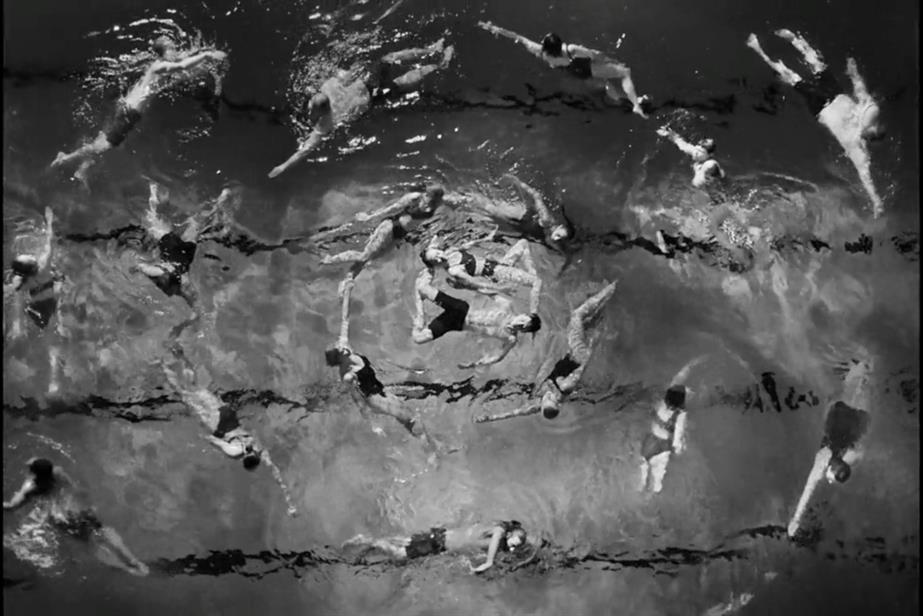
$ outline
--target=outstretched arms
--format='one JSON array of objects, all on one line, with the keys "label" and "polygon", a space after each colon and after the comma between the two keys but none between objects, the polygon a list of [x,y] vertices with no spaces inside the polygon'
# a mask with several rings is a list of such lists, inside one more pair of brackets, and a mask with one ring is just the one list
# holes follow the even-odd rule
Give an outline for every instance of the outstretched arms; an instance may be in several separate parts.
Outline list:
[{"label": "outstretched arms", "polygon": [[499,351],[484,356],[475,362],[463,363],[458,364],[458,367],[464,369],[490,365],[502,361],[515,346],[517,341],[515,336],[510,336],[503,339],[502,345]]},{"label": "outstretched arms", "polygon": [[685,140],[677,133],[666,126],[657,129],[657,134],[672,141],[684,154],[694,158],[702,155],[702,148]]},{"label": "outstretched arms", "polygon": [[514,32],[497,26],[489,22],[478,22],[478,25],[483,29],[497,36],[502,36],[520,44],[524,46],[529,52],[538,57],[542,57],[542,45]]},{"label": "outstretched arms", "polygon": [[522,416],[526,416],[536,414],[540,412],[542,407],[537,403],[531,403],[512,411],[491,415],[484,414],[474,418],[474,423],[482,423],[498,421],[509,419]]}]

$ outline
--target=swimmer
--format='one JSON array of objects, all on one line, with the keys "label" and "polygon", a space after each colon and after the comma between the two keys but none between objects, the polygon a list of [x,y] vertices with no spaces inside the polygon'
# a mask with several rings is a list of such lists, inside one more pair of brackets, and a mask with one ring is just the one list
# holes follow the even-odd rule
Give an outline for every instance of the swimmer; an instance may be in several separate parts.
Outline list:
[{"label": "swimmer", "polygon": [[871,164],[867,141],[882,138],[884,131],[879,121],[880,108],[869,92],[857,69],[855,59],[847,57],[846,73],[850,79],[853,90],[851,94],[843,93],[837,81],[823,61],[819,52],[811,47],[804,38],[786,29],[776,30],[776,35],[790,42],[803,56],[811,71],[811,75],[806,79],[786,66],[782,61],[773,61],[763,50],[756,35],[751,33],[747,41],[747,46],[754,50],[777,74],[781,80],[803,95],[811,112],[834,136],[858,172],[859,178],[873,205],[873,214],[877,219],[883,212],[883,203],[875,188],[870,169]]},{"label": "swimmer", "polygon": [[574,237],[574,229],[562,212],[555,212],[546,204],[541,192],[530,186],[513,174],[507,173],[500,178],[500,183],[509,183],[521,193],[521,204],[510,204],[505,201],[498,203],[491,199],[481,198],[476,200],[473,204],[494,217],[514,225],[521,225],[534,219],[544,234],[544,239],[551,245],[560,249],[563,244]]},{"label": "swimmer", "polygon": [[713,156],[716,148],[715,140],[707,137],[694,144],[689,142],[665,125],[656,131],[659,136],[670,139],[681,151],[692,159],[694,174],[692,185],[697,188],[702,188],[713,180],[725,178],[724,170]]},{"label": "swimmer", "polygon": [[393,204],[374,212],[357,215],[356,219],[364,221],[382,215],[391,215],[375,228],[362,251],[350,250],[333,255],[327,255],[320,262],[325,265],[352,262],[351,276],[356,277],[368,263],[387,252],[393,246],[405,238],[409,232],[421,221],[432,217],[442,201],[443,191],[442,186],[432,185],[423,193],[417,192],[408,193]]},{"label": "swimmer", "polygon": [[[15,509],[34,497],[42,502],[47,521],[55,528],[73,537],[94,545],[99,560],[137,576],[146,576],[149,572],[148,567],[134,556],[114,529],[102,524],[93,508],[88,505],[85,490],[80,490],[77,485],[63,470],[56,468],[50,460],[43,458],[33,458],[26,464],[30,474],[10,500],[2,502],[4,510]],[[114,557],[104,558],[107,551]]]},{"label": "swimmer", "polygon": [[[445,267],[450,280],[461,286],[479,291],[485,290],[492,294],[496,292],[505,285],[521,285],[531,287],[529,313],[537,314],[542,284],[532,260],[527,240],[521,239],[499,260],[478,257],[467,251],[469,247],[480,241],[490,241],[496,230],[485,238],[466,243],[458,247],[443,249],[439,236],[435,235],[421,253],[421,259],[428,268],[439,266]],[[516,262],[522,260],[522,268],[515,267]]]},{"label": "swimmer", "polygon": [[147,67],[143,75],[118,101],[114,117],[95,139],[70,153],[59,152],[50,167],[56,167],[76,161],[80,162],[75,178],[86,183],[86,172],[96,159],[108,150],[121,144],[139,121],[153,99],[166,88],[175,84],[179,75],[185,82],[198,78],[202,66],[209,61],[220,63],[225,61],[227,53],[216,50],[206,50],[195,53],[178,50],[175,42],[169,36],[161,36],[152,42],[152,49],[158,58]]},{"label": "swimmer", "polygon": [[789,538],[794,538],[800,529],[802,519],[812,496],[823,478],[830,484],[846,482],[851,475],[852,468],[862,458],[863,453],[860,441],[869,429],[870,415],[865,409],[869,408],[869,379],[872,367],[868,360],[854,360],[846,375],[843,400],[837,401],[828,408],[821,447],[815,456],[813,465],[787,530]]},{"label": "swimmer", "polygon": [[[401,91],[414,88],[433,72],[448,66],[454,54],[453,46],[446,47],[441,39],[426,48],[405,50],[388,54],[379,60],[377,73],[365,67],[355,67],[350,70],[339,70],[336,75],[326,80],[308,101],[305,111],[306,118],[313,125],[307,137],[299,145],[296,151],[286,161],[272,169],[269,174],[270,179],[276,177],[306,157],[339,127],[350,123],[367,112],[376,96],[390,92],[389,86]],[[441,55],[442,59],[435,63],[420,65],[393,78],[388,74],[395,67],[405,62],[422,60],[431,55]],[[385,88],[380,88],[378,84],[387,84]]]},{"label": "swimmer", "polygon": [[338,367],[342,381],[352,384],[351,394],[359,406],[360,412],[364,415],[367,410],[373,413],[392,417],[413,435],[421,437],[426,445],[433,445],[419,417],[415,415],[405,408],[404,403],[386,386],[381,383],[367,357],[356,352],[350,347],[348,338],[349,318],[349,303],[354,281],[352,274],[348,274],[339,286],[339,294],[342,298],[340,335],[336,345],[324,353],[327,366]]},{"label": "swimmer", "polygon": [[540,403],[532,401],[524,406],[512,411],[495,415],[482,415],[475,418],[475,423],[491,422],[540,413],[546,418],[553,419],[559,415],[561,403],[575,390],[590,359],[598,332],[591,333],[587,330],[592,326],[615,291],[617,281],[613,281],[588,299],[572,313],[567,332],[569,351],[564,357],[556,363],[552,371],[542,383],[539,389],[541,396]]},{"label": "swimmer", "polygon": [[562,69],[577,79],[600,82],[604,85],[606,94],[611,99],[617,102],[627,97],[633,106],[633,112],[643,118],[648,118],[641,107],[647,100],[646,96],[639,97],[632,80],[630,68],[598,51],[574,44],[567,44],[555,33],[546,34],[540,44],[511,31],[496,26],[489,22],[479,22],[479,26],[492,34],[508,38],[523,45],[528,51],[554,68]]},{"label": "swimmer", "polygon": [[641,448],[642,461],[640,486],[642,491],[647,490],[656,493],[661,492],[668,464],[673,454],[680,455],[685,451],[686,445],[685,435],[687,419],[686,405],[687,389],[684,384],[692,367],[701,361],[704,357],[699,357],[686,364],[672,380],[663,400],[658,403],[655,409],[655,416],[650,432],[646,435]]},{"label": "swimmer", "polygon": [[245,469],[251,471],[255,469],[263,462],[268,466],[282,491],[288,507],[287,512],[291,517],[297,515],[297,510],[292,501],[289,489],[283,479],[281,471],[272,460],[268,451],[259,444],[253,435],[240,424],[236,410],[223,402],[213,393],[204,387],[197,386],[195,368],[177,344],[170,349],[174,356],[182,365],[179,372],[164,364],[163,368],[167,381],[180,396],[184,404],[191,409],[209,432],[204,438],[230,458],[240,458]]},{"label": "swimmer", "polygon": [[407,537],[392,537],[384,539],[372,539],[360,534],[344,543],[343,548],[359,546],[360,550],[357,559],[372,551],[378,551],[397,561],[405,561],[443,553],[463,552],[475,549],[487,549],[486,561],[475,567],[468,563],[470,571],[475,574],[485,572],[493,566],[498,553],[505,552],[516,554],[524,553],[526,545],[532,545],[532,541],[520,523],[514,520],[500,522],[491,525],[475,524],[465,528],[449,529],[438,527]]},{"label": "swimmer", "polygon": [[[44,226],[34,232],[15,237],[13,241],[14,257],[8,279],[4,286],[4,299],[10,297],[13,304],[11,311],[9,336],[12,341],[25,335],[23,314],[27,315],[39,329],[44,330],[58,312],[58,299],[61,295],[63,278],[54,268],[52,263],[54,232],[53,224],[54,216],[51,207],[45,207]],[[59,350],[57,344],[49,344],[49,395],[55,395],[59,388],[58,380],[60,371]],[[60,318],[56,318],[54,332],[62,337],[65,332]]]},{"label": "swimmer", "polygon": [[[484,310],[471,310],[468,303],[460,299],[447,295],[433,286],[433,270],[428,267],[421,271],[415,283],[416,314],[414,318],[412,335],[415,343],[421,344],[433,341],[452,331],[461,331],[470,330],[503,340],[501,349],[493,354],[488,354],[474,362],[462,363],[458,367],[467,368],[490,365],[502,361],[516,344],[520,333],[536,333],[541,327],[541,320],[537,313],[517,314],[512,311],[510,301],[504,298],[495,298],[495,307]],[[427,325],[424,324],[424,298],[443,308],[443,312]]]}]

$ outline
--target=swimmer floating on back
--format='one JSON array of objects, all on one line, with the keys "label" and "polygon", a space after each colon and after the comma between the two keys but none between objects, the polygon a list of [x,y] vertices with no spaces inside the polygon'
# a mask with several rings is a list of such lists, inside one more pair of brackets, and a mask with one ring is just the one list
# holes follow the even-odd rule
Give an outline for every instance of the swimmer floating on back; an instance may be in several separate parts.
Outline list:
[{"label": "swimmer floating on back", "polygon": [[[501,361],[516,344],[519,334],[537,332],[541,327],[541,320],[537,313],[517,314],[512,311],[510,301],[504,298],[495,298],[495,307],[484,310],[470,310],[469,304],[463,300],[448,295],[432,286],[433,270],[427,266],[419,275],[415,284],[416,291],[415,295],[416,313],[413,323],[413,341],[419,344],[430,342],[449,332],[470,330],[501,339],[504,343],[499,351],[485,356],[474,362],[460,363],[458,367],[465,368],[489,365]],[[443,308],[443,312],[427,325],[425,323],[424,298]]]},{"label": "swimmer floating on back", "polygon": [[[443,249],[441,239],[436,234],[421,253],[421,258],[427,267],[441,266],[446,268],[449,278],[458,285],[477,290],[486,290],[494,294],[502,287],[513,284],[530,287],[529,312],[537,315],[542,283],[532,260],[527,240],[521,239],[500,259],[478,257],[465,249],[482,240],[476,240],[457,247]],[[515,267],[516,262],[522,260],[522,268]],[[485,239],[493,238],[492,234]]]},{"label": "swimmer floating on back", "polygon": [[645,437],[641,451],[642,461],[640,486],[642,491],[647,490],[658,494],[662,489],[663,482],[669,461],[674,454],[678,455],[684,452],[686,446],[685,435],[687,419],[686,403],[688,391],[684,384],[692,367],[701,361],[704,357],[699,357],[686,364],[672,380],[663,400],[659,401],[655,408],[655,417],[652,423],[651,430]]},{"label": "swimmer floating on back", "polygon": [[34,497],[43,503],[46,520],[57,529],[71,536],[94,545],[97,557],[105,563],[137,576],[146,576],[149,572],[148,567],[134,556],[114,529],[102,524],[93,508],[87,504],[85,492],[63,471],[55,468],[50,460],[43,458],[33,458],[27,464],[30,474],[10,500],[2,502],[4,510],[13,510]]},{"label": "swimmer floating on back", "polygon": [[427,531],[414,534],[409,537],[393,537],[382,539],[372,539],[360,534],[344,543],[344,547],[359,547],[361,551],[356,557],[357,559],[372,551],[382,552],[390,558],[399,561],[410,560],[443,553],[462,552],[474,549],[487,549],[486,561],[475,568],[469,563],[469,568],[472,573],[480,573],[491,568],[498,553],[507,552],[516,554],[523,553],[526,545],[531,545],[530,539],[520,523],[516,521],[504,521],[493,525],[483,524],[474,524],[465,528],[449,529],[442,527],[434,527]]},{"label": "swimmer floating on back", "polygon": [[590,359],[597,334],[588,331],[600,315],[605,306],[614,293],[618,281],[613,281],[588,299],[574,311],[569,322],[567,334],[569,350],[565,357],[557,362],[552,371],[539,387],[541,398],[539,402],[532,402],[518,409],[509,412],[492,415],[480,415],[473,420],[477,423],[490,422],[541,413],[548,419],[553,419],[558,416],[562,402],[574,391]]},{"label": "swimmer floating on back", "polygon": [[281,488],[288,507],[287,513],[293,517],[298,513],[292,501],[288,488],[283,479],[281,471],[273,462],[267,450],[261,447],[253,435],[240,424],[236,410],[223,402],[213,393],[206,388],[195,385],[196,377],[194,367],[177,344],[171,349],[174,355],[181,364],[181,369],[177,371],[164,364],[164,372],[167,380],[188,407],[194,411],[199,420],[209,432],[205,439],[231,458],[241,458],[243,467],[248,470],[254,470],[262,461],[269,467],[275,479]]},{"label": "swimmer floating on back", "polygon": [[810,46],[804,38],[786,29],[779,29],[775,34],[788,41],[801,53],[811,70],[811,76],[806,79],[787,67],[782,61],[773,61],[763,50],[756,35],[751,33],[747,41],[747,46],[754,50],[778,75],[783,82],[791,86],[805,97],[810,110],[817,118],[835,137],[857,170],[861,183],[872,201],[874,217],[879,217],[883,212],[883,203],[875,188],[870,169],[870,157],[866,140],[881,138],[885,134],[879,122],[880,109],[858,72],[855,59],[847,57],[846,72],[852,82],[853,94],[843,93],[835,78],[823,61],[819,52]]},{"label": "swimmer floating on back", "polygon": [[724,170],[713,156],[716,148],[715,140],[707,137],[694,144],[687,141],[669,127],[665,126],[656,131],[659,136],[670,139],[680,151],[692,158],[694,174],[692,185],[697,188],[702,188],[708,183],[716,179],[723,179],[725,175]]},{"label": "swimmer floating on back", "polygon": [[[374,96],[382,91],[378,88],[382,83],[385,90],[392,87],[398,90],[406,90],[417,86],[429,75],[437,70],[448,66],[454,54],[454,47],[445,45],[441,39],[428,47],[403,50],[385,55],[379,62],[377,72],[364,67],[355,67],[350,70],[341,70],[322,84],[316,94],[309,99],[306,111],[307,118],[313,125],[309,135],[300,143],[296,152],[284,162],[271,170],[269,174],[270,179],[276,177],[307,156],[338,128],[353,121],[365,113],[370,107]],[[439,62],[421,65],[392,78],[389,73],[406,62],[420,62],[428,57],[442,55]]]},{"label": "swimmer floating on back", "polygon": [[352,384],[351,392],[364,416],[366,408],[373,413],[389,416],[395,419],[413,435],[421,437],[427,445],[434,445],[430,440],[419,417],[406,408],[404,402],[400,399],[387,387],[380,382],[367,357],[356,352],[350,347],[348,338],[350,297],[354,282],[351,273],[340,283],[339,292],[342,299],[340,336],[335,346],[325,352],[327,366],[339,368],[341,379],[345,382]]},{"label": "swimmer floating on back", "polygon": [[633,104],[633,112],[646,119],[642,106],[648,97],[637,95],[631,76],[631,70],[626,65],[599,52],[576,44],[567,44],[555,33],[546,34],[539,44],[525,37],[487,22],[479,22],[479,26],[492,34],[508,38],[523,45],[528,51],[554,68],[560,68],[579,79],[601,82],[605,88],[606,96],[615,101],[620,101],[624,96]]},{"label": "swimmer floating on back", "polygon": [[114,117],[95,139],[70,153],[60,152],[50,166],[55,167],[76,161],[80,163],[74,177],[85,182],[86,172],[96,159],[106,151],[121,144],[140,119],[152,100],[168,87],[175,84],[177,76],[186,81],[198,78],[205,62],[224,62],[227,57],[226,53],[218,50],[190,51],[178,51],[175,43],[169,36],[161,36],[152,42],[152,49],[159,59],[152,61],[140,79],[118,101]]},{"label": "swimmer floating on back", "polygon": [[789,537],[795,537],[801,527],[801,522],[811,497],[824,477],[828,483],[845,483],[850,477],[852,467],[862,458],[861,438],[867,433],[870,422],[869,413],[865,409],[869,409],[869,380],[872,367],[868,360],[863,359],[858,361],[854,360],[846,375],[843,394],[844,400],[837,401],[828,408],[821,447],[815,456],[814,463],[787,529]]}]

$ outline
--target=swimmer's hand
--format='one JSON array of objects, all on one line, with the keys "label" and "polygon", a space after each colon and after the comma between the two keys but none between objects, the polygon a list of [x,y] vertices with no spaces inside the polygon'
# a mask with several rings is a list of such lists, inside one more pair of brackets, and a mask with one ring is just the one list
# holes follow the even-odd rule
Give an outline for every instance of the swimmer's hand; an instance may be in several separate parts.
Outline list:
[{"label": "swimmer's hand", "polygon": [[472,566],[471,562],[467,561],[468,566],[471,573],[476,574],[480,573],[487,570],[491,568],[492,564],[488,559],[488,561],[476,567]]},{"label": "swimmer's hand", "polygon": [[268,177],[270,178],[274,178],[281,174],[287,169],[286,165],[282,164],[275,167],[269,172]]}]

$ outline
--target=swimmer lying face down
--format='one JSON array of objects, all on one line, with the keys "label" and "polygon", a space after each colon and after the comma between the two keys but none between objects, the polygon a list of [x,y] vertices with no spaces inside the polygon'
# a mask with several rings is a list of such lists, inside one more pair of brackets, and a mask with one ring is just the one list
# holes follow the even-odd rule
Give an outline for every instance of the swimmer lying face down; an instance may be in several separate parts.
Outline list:
[{"label": "swimmer lying face down", "polygon": [[444,553],[463,552],[475,549],[486,549],[487,553],[485,562],[476,567],[468,563],[472,573],[480,573],[489,569],[494,565],[497,554],[504,552],[519,554],[526,552],[526,546],[534,545],[519,521],[512,520],[499,522],[495,524],[476,524],[463,528],[449,529],[442,527],[434,527],[427,531],[414,534],[409,537],[392,537],[381,539],[373,539],[360,534],[344,543],[343,548],[358,548],[359,552],[355,558],[360,559],[370,552],[377,551],[396,561],[405,561]]},{"label": "swimmer lying face down", "polygon": [[[437,339],[449,332],[470,330],[489,336],[502,339],[502,348],[497,352],[486,355],[474,362],[458,364],[463,368],[488,365],[501,361],[517,343],[518,336],[523,333],[536,333],[541,327],[541,320],[537,313],[517,314],[512,311],[510,301],[505,298],[495,298],[494,308],[483,310],[471,310],[469,304],[463,300],[448,295],[432,286],[433,270],[425,267],[420,273],[415,283],[416,291],[415,295],[416,311],[413,323],[413,341],[419,344],[427,343]],[[427,325],[425,321],[424,299],[429,300],[444,310]]]},{"label": "swimmer lying face down", "polygon": [[165,363],[163,367],[166,379],[209,432],[204,438],[211,444],[219,449],[228,457],[241,459],[244,468],[251,471],[257,468],[262,461],[269,467],[285,498],[290,516],[295,516],[297,511],[288,488],[279,469],[272,460],[267,450],[261,446],[254,436],[240,424],[236,409],[222,402],[220,398],[208,389],[195,384],[196,378],[194,366],[179,346],[173,345],[171,351],[180,364],[179,370],[170,367]]},{"label": "swimmer lying face down", "polygon": [[546,419],[554,419],[559,415],[561,404],[573,392],[589,362],[596,339],[599,335],[598,330],[591,331],[602,311],[615,292],[617,281],[613,281],[594,294],[575,310],[570,319],[567,332],[569,351],[564,357],[556,363],[552,371],[544,380],[538,390],[541,397],[539,401],[532,401],[519,409],[494,415],[482,415],[475,418],[475,423],[491,422],[535,414],[541,412]]},{"label": "swimmer lying face down", "polygon": [[4,511],[15,509],[32,499],[38,499],[44,506],[45,520],[55,528],[94,547],[98,558],[135,576],[146,576],[149,572],[148,566],[135,557],[115,530],[101,523],[94,509],[86,503],[85,490],[80,490],[72,478],[46,458],[32,458],[27,464],[29,473],[19,490],[9,500],[3,502]]}]

